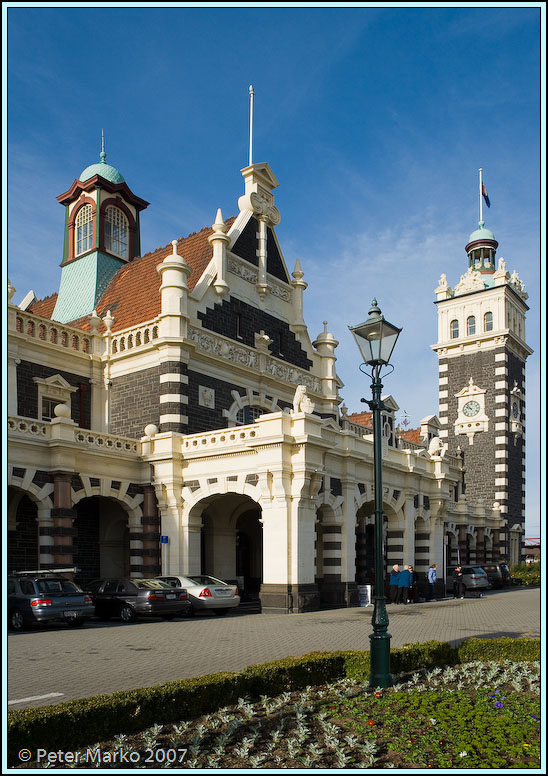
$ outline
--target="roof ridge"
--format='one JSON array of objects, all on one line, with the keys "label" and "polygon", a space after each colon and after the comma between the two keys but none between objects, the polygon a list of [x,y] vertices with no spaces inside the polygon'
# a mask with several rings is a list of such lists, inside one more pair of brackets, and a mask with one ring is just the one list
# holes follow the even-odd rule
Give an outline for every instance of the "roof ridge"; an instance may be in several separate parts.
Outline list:
[{"label": "roof ridge", "polygon": [[[198,231],[194,231],[185,236],[178,237],[176,240],[178,244],[182,241],[184,241],[192,237],[197,236],[201,234],[206,231],[213,231],[213,226],[204,226]],[[155,249],[149,251],[141,256],[135,258],[144,258],[153,254],[159,253],[161,251],[166,249],[171,250],[172,246],[172,240],[169,243],[163,246],[159,246]],[[236,220],[236,216],[232,216],[226,219],[225,218],[225,223]]]}]

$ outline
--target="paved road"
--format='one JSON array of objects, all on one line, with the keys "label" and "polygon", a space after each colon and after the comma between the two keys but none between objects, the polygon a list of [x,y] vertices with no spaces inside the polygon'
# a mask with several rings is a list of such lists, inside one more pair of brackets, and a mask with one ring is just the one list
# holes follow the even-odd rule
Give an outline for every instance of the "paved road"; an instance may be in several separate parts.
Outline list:
[{"label": "paved road", "polygon": [[[170,621],[148,620],[126,625],[114,621],[107,623],[94,622],[80,630],[61,626],[8,635],[8,694],[9,708],[36,706],[104,693],[153,685],[180,678],[192,677],[217,671],[238,671],[246,666],[284,657],[316,651],[369,649],[372,608],[352,608],[339,610],[289,615],[231,613],[222,619],[208,614],[191,619]],[[410,605],[388,606],[392,647],[435,639],[455,643],[469,637],[520,636],[540,637],[540,589],[512,588],[507,590],[489,591],[482,599],[448,600]]]}]

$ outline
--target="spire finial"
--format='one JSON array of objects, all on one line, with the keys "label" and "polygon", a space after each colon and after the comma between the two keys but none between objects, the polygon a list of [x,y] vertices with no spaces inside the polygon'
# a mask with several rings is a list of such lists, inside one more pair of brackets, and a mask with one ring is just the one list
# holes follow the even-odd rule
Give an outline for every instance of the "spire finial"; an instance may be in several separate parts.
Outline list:
[{"label": "spire finial", "polygon": [[252,85],[249,86],[250,104],[250,125],[249,148],[249,166],[253,165],[252,164],[253,138],[253,108],[254,90]]},{"label": "spire finial", "polygon": [[106,163],[105,143],[104,138],[104,131],[102,128],[102,141],[100,157],[102,163]]}]

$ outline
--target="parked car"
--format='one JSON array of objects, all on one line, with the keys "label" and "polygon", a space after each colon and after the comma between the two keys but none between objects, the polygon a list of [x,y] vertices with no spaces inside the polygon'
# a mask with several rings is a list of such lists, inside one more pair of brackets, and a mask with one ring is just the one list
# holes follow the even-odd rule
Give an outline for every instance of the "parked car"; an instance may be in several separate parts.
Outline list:
[{"label": "parked car", "polygon": [[[462,565],[463,580],[465,591],[478,591],[490,588],[490,584],[486,573],[483,568],[476,566]],[[446,583],[446,589],[449,593],[453,591],[453,572],[457,566],[451,566],[447,568]]]},{"label": "parked car", "polygon": [[508,565],[504,563],[494,563],[492,564],[484,564],[482,567],[488,577],[490,583],[493,588],[500,588],[511,585],[511,574]]},{"label": "parked car", "polygon": [[187,591],[180,586],[172,586],[157,579],[135,578],[108,578],[90,581],[85,587],[91,596],[95,607],[95,613],[100,619],[107,620],[113,617],[120,617],[125,624],[135,621],[139,617],[160,617],[165,620],[171,620],[178,616],[186,616],[190,607]]},{"label": "parked car", "polygon": [[229,609],[236,607],[240,604],[240,598],[237,586],[208,575],[198,575],[186,576],[174,575],[172,576],[163,576],[157,578],[173,586],[184,586],[188,592],[190,603],[189,615],[191,616],[197,611],[211,610],[220,616],[227,614]]},{"label": "parked car", "polygon": [[11,629],[20,631],[26,627],[37,623],[54,622],[64,622],[73,627],[80,627],[95,613],[91,597],[73,582],[54,570],[39,571],[16,572],[8,576],[7,587],[8,624]]}]

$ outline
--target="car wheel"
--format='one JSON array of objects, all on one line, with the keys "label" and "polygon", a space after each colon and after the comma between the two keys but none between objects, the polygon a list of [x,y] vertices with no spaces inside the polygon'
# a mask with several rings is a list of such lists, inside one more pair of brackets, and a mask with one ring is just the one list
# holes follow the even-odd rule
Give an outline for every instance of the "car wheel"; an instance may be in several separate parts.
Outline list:
[{"label": "car wheel", "polygon": [[83,626],[85,622],[85,618],[71,618],[66,620],[67,624],[71,627],[81,627]]},{"label": "car wheel", "polygon": [[129,605],[126,605],[121,608],[120,613],[121,618],[124,623],[130,623],[136,620],[137,616],[133,608]]},{"label": "car wheel", "polygon": [[228,612],[228,609],[215,609],[214,611],[217,616],[226,616]]},{"label": "car wheel", "polygon": [[195,609],[193,605],[191,603],[187,610],[182,612],[181,615],[185,617],[193,617],[195,614]]},{"label": "car wheel", "polygon": [[19,609],[14,609],[9,616],[9,620],[10,628],[15,631],[21,631],[24,629],[25,625],[24,619],[22,613]]}]

